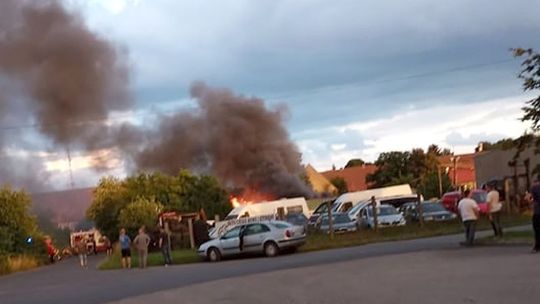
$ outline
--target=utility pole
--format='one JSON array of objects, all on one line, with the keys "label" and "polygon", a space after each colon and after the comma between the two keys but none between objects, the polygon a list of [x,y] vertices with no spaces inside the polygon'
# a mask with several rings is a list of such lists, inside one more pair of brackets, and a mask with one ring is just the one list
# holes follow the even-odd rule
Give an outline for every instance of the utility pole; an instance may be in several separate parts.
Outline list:
[{"label": "utility pole", "polygon": [[420,227],[424,227],[423,209],[422,203],[421,201],[422,195],[419,193],[417,193],[417,211],[418,211]]},{"label": "utility pole", "polygon": [[373,197],[372,195],[371,200],[372,210],[374,226],[373,227],[375,231],[378,231],[378,220],[377,207],[377,203],[374,195]]},{"label": "utility pole", "polygon": [[438,177],[439,193],[439,197],[442,198],[443,192],[442,178],[441,173],[441,168],[439,164],[437,167],[438,173]]},{"label": "utility pole", "polygon": [[333,240],[334,238],[333,220],[332,211],[332,202],[330,201],[327,202],[328,206],[328,213],[329,227],[329,231],[330,239]]}]

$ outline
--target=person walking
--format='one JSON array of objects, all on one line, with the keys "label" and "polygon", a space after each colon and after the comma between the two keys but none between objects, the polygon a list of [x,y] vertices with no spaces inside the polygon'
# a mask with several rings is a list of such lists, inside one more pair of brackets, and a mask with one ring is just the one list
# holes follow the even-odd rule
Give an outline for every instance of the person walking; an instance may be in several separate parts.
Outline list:
[{"label": "person walking", "polygon": [[135,238],[133,242],[135,245],[137,249],[138,253],[139,267],[142,269],[146,268],[147,264],[148,250],[148,246],[150,243],[150,237],[145,233],[145,229],[144,226],[139,229],[138,235]]},{"label": "person walking", "polygon": [[83,268],[87,268],[87,253],[88,255],[87,241],[85,237],[83,237],[77,242],[76,247],[79,258],[80,266]]},{"label": "person walking", "polygon": [[527,196],[530,202],[532,203],[533,207],[532,226],[533,226],[535,241],[534,247],[532,249],[532,253],[536,253],[540,252],[540,173],[535,182],[531,187]]},{"label": "person walking", "polygon": [[465,190],[463,199],[460,200],[458,204],[458,209],[465,228],[465,242],[461,244],[468,246],[472,246],[474,242],[475,235],[476,223],[478,219],[479,213],[479,208],[476,202],[471,198],[471,194],[470,190]]},{"label": "person walking", "polygon": [[126,268],[126,266],[129,270],[131,267],[131,240],[127,234],[126,235],[126,231],[123,227],[120,231],[119,240],[121,252],[121,260],[122,268]]},{"label": "person walking", "polygon": [[502,237],[503,232],[502,227],[500,221],[500,215],[502,207],[502,203],[500,201],[500,197],[499,193],[492,184],[488,184],[487,187],[488,194],[487,195],[487,201],[489,213],[488,218],[492,226],[494,233],[494,237]]},{"label": "person walking", "polygon": [[166,267],[172,264],[171,253],[170,240],[170,236],[164,228],[160,228],[160,232],[158,244],[161,250],[164,259],[165,267]]},{"label": "person walking", "polygon": [[109,238],[105,236],[103,238],[104,245],[106,249],[106,256],[108,257],[112,256],[112,244]]}]

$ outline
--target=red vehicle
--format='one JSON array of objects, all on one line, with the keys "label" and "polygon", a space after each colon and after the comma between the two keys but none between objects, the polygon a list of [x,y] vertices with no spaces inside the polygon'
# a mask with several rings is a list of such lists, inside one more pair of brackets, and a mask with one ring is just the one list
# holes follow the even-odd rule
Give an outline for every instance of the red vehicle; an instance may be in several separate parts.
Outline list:
[{"label": "red vehicle", "polygon": [[[444,194],[441,201],[445,208],[450,211],[457,213],[457,206],[459,201],[463,197],[461,192],[457,191],[449,192]],[[487,198],[487,192],[481,189],[475,189],[471,191],[471,198],[475,200],[478,205],[480,210],[480,214],[484,214],[484,215],[488,213]]]}]

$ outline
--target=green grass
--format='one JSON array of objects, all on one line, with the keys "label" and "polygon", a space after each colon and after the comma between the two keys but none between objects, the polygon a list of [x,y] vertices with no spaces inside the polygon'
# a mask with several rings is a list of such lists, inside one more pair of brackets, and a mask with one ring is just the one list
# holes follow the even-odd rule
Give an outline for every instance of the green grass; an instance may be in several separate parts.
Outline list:
[{"label": "green grass", "polygon": [[[372,243],[413,239],[463,233],[463,228],[462,223],[458,220],[446,222],[427,222],[422,229],[417,222],[400,227],[393,227],[380,229],[376,232],[372,230],[364,230],[354,233],[340,234],[336,234],[333,240],[326,234],[316,233],[309,235],[306,244],[298,250],[304,252],[346,247],[362,245]],[[521,215],[508,215],[501,218],[503,227],[508,227],[530,223],[530,217]],[[478,222],[477,229],[480,230],[492,229],[489,223],[486,219],[482,219]]]},{"label": "green grass", "polygon": [[502,245],[523,245],[532,246],[534,242],[534,234],[532,230],[527,230],[525,231],[508,231],[504,233],[502,238],[496,238],[492,236],[479,239],[475,242],[479,245],[495,245],[493,246]]},{"label": "green grass", "polygon": [[[199,262],[201,260],[197,255],[196,251],[187,249],[182,249],[178,250],[174,250],[170,253],[174,264],[183,264]],[[116,251],[112,256],[107,258],[99,265],[99,269],[103,270],[120,269],[121,267],[121,256],[119,250],[117,253]],[[162,255],[159,251],[157,252],[150,252],[148,256],[148,266],[164,266],[164,260]],[[138,256],[136,250],[132,250],[132,268],[138,267]]]},{"label": "green grass", "polygon": [[44,262],[35,257],[30,255],[18,255],[16,256],[11,256],[9,257],[5,256],[0,258],[0,275],[4,275],[16,272],[29,270],[41,266]]},{"label": "green grass", "polygon": [[[299,248],[299,252],[305,252],[346,247],[355,246],[373,243],[413,239],[463,233],[463,224],[458,220],[446,222],[427,222],[422,229],[417,222],[401,227],[383,228],[376,232],[371,230],[364,230],[354,233],[340,234],[336,234],[332,241],[328,234],[316,233],[309,234],[305,245]],[[201,260],[194,250],[181,249],[173,251],[172,256],[174,264],[182,264],[199,262]],[[530,216],[524,215],[506,215],[501,218],[503,227],[508,227],[527,224],[530,224]],[[113,256],[103,261],[99,267],[101,270],[117,269],[121,268],[120,254],[117,249]],[[148,266],[163,266],[164,262],[160,251],[149,253]],[[492,229],[489,223],[486,219],[482,219],[478,222],[477,229],[480,230]],[[132,249],[132,267],[137,267],[138,263],[136,251]],[[521,233],[507,232],[507,237],[511,238]],[[531,236],[523,234],[523,238]]]}]

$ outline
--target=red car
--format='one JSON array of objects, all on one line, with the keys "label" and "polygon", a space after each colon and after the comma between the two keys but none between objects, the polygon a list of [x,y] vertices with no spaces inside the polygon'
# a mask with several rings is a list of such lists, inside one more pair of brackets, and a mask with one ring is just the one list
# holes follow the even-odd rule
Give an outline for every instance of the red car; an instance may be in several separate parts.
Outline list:
[{"label": "red car", "polygon": [[[459,201],[462,197],[462,193],[458,191],[450,192],[444,194],[441,201],[445,208],[450,211],[457,213],[457,206]],[[475,189],[471,191],[471,198],[475,200],[478,205],[480,210],[480,214],[484,214],[484,215],[488,213],[487,198],[487,192],[481,189]]]}]

